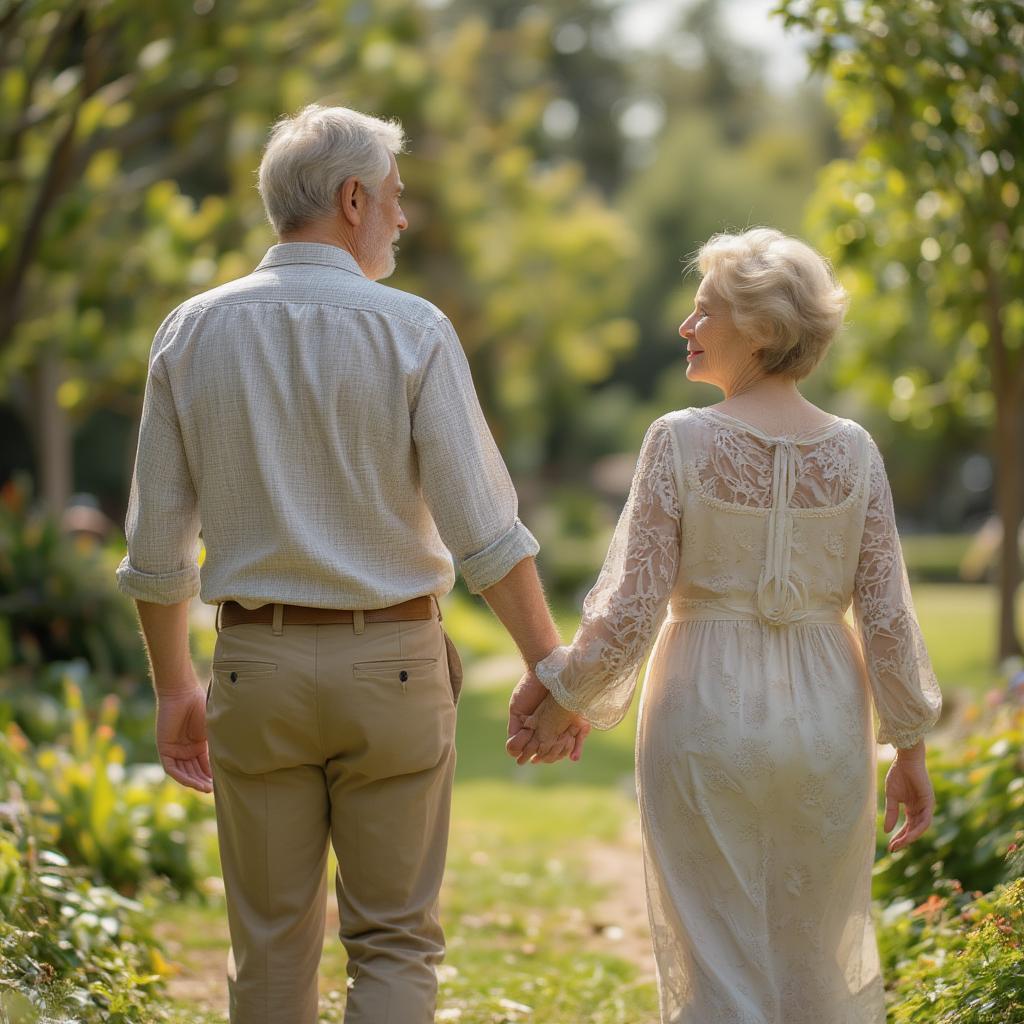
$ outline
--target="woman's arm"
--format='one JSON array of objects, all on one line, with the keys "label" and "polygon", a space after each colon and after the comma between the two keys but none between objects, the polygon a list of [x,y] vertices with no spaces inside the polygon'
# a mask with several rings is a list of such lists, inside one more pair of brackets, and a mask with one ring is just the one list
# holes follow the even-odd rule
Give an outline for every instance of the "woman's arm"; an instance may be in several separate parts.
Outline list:
[{"label": "woman's arm", "polygon": [[872,442],[868,505],[854,590],[854,609],[869,681],[880,723],[878,741],[895,745],[898,753],[886,776],[884,832],[890,832],[897,824],[901,804],[905,811],[905,822],[889,842],[890,853],[903,848],[920,836],[931,824],[935,801],[925,762],[924,734],[935,724],[941,709],[941,695],[914,612],[908,579],[896,528],[890,488],[880,453]]},{"label": "woman's arm", "polygon": [[913,748],[937,721],[941,708],[941,693],[930,662],[913,607],[910,589],[895,523],[891,492],[880,454],[872,442],[868,505],[854,589],[854,610],[870,685],[880,722],[878,741],[900,748]]},{"label": "woman's arm", "polygon": [[[632,699],[640,669],[664,615],[676,577],[681,550],[680,507],[676,476],[675,438],[671,426],[663,419],[654,422],[645,437],[628,498],[597,582],[585,600],[581,624],[571,646],[558,648],[536,666],[535,672],[562,710],[577,714],[599,728],[611,728],[622,719]],[[568,718],[546,702],[538,710],[537,726],[544,725],[545,735]],[[528,750],[532,734],[521,733],[509,740],[508,751],[519,758]]]}]

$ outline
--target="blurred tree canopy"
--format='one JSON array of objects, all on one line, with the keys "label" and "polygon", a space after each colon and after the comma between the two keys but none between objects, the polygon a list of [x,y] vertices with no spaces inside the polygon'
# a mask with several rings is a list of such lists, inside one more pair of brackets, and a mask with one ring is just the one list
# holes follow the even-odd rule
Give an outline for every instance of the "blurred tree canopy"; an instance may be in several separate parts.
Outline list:
[{"label": "blurred tree canopy", "polygon": [[634,328],[622,315],[633,236],[572,159],[541,162],[535,147],[538,122],[553,95],[551,21],[538,7],[507,25],[470,12],[435,23],[432,13],[406,0],[328,0],[286,12],[262,0],[204,0],[150,3],[143,19],[127,0],[9,1],[0,11],[0,376],[34,430],[38,478],[52,508],[61,508],[71,484],[69,414],[80,417],[98,406],[138,410],[151,334],[169,309],[189,294],[246,273],[273,240],[252,184],[261,148],[273,119],[313,101],[340,103],[402,119],[412,144],[402,168],[411,195],[406,264],[396,282],[433,298],[459,328],[496,433],[518,465],[534,466],[541,453],[549,414],[578,402],[582,386],[607,376],[613,359],[634,344]]},{"label": "blurred tree canopy", "polygon": [[830,97],[851,156],[828,164],[808,214],[819,245],[835,255],[852,295],[853,344],[840,378],[886,408],[892,418],[927,430],[939,416],[955,416],[991,429],[996,470],[996,506],[1001,523],[999,656],[1021,653],[1013,606],[1021,578],[1018,536],[1024,512],[1024,238],[1024,208],[1021,199],[1024,140],[1024,20],[1019,0],[906,0],[899,4],[850,4],[840,0],[783,0],[778,9],[787,23],[813,33],[812,63],[831,77]]}]

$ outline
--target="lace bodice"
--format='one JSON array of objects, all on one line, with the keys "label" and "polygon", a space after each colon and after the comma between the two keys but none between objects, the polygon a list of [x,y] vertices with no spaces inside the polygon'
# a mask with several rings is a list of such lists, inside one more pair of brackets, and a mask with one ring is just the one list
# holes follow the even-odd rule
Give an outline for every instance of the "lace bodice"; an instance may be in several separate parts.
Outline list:
[{"label": "lace bodice", "polygon": [[894,519],[891,496],[880,453],[863,427],[842,418],[806,434],[772,437],[717,410],[688,409],[660,418],[645,436],[630,492],[597,583],[585,599],[581,624],[571,647],[559,648],[536,667],[539,676],[560,703],[605,729],[617,723],[629,707],[640,667],[663,620],[690,618],[757,621],[766,629],[784,630],[814,623],[838,623],[852,603],[864,661],[880,722],[879,741],[910,747],[934,724],[942,701],[914,613]]}]

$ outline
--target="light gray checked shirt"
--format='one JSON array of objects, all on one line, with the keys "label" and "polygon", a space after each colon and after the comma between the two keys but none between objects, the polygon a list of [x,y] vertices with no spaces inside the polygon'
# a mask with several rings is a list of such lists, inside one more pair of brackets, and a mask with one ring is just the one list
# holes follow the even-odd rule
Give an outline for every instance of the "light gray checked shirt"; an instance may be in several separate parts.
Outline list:
[{"label": "light gray checked shirt", "polygon": [[[236,601],[250,608],[272,602],[334,608],[370,609],[450,590],[454,582],[453,554],[471,591],[478,592],[501,579],[518,561],[537,552],[538,543],[517,517],[517,495],[479,407],[465,355],[449,319],[426,300],[367,280],[348,251],[330,245],[289,242],[273,246],[252,274],[190,299],[171,313],[159,329],[153,344],[127,521],[128,554],[118,569],[119,586],[128,596],[165,605],[200,594],[204,602]],[[198,567],[200,529],[207,554]]]}]

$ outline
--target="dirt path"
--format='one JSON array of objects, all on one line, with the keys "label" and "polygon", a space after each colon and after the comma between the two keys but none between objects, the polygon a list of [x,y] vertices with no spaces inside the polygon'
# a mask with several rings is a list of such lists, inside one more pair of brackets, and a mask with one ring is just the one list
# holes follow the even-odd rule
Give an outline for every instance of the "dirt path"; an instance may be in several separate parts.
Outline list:
[{"label": "dirt path", "polygon": [[173,971],[167,982],[167,993],[171,999],[206,1013],[221,1013],[227,1019],[226,959],[229,942],[226,914],[221,907],[221,914],[204,913],[201,920],[203,933],[201,942],[196,942],[196,936],[182,933],[182,927],[174,922],[157,922],[153,930],[162,944],[162,953]]},{"label": "dirt path", "polygon": [[592,947],[634,963],[640,969],[640,980],[654,979],[655,971],[646,904],[639,817],[634,815],[624,828],[620,842],[592,844],[587,851],[588,874],[594,883],[607,889],[606,895],[589,913],[593,934]]}]

